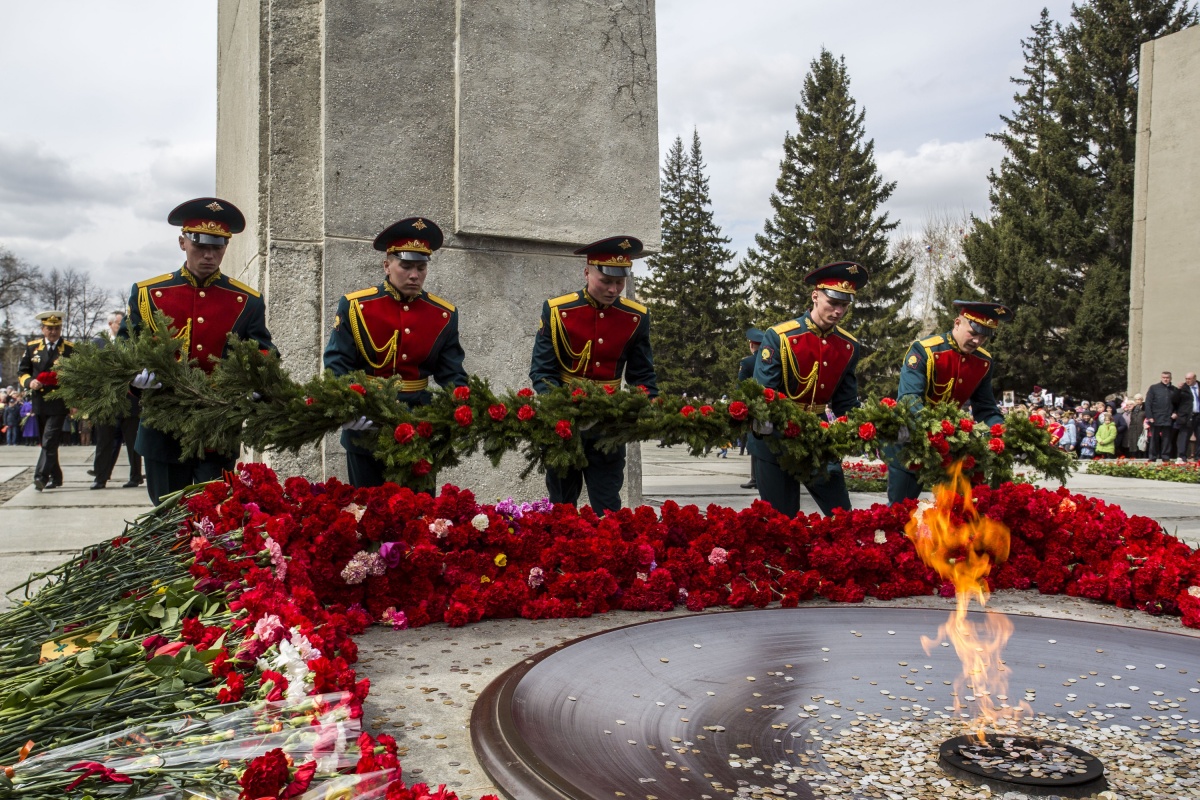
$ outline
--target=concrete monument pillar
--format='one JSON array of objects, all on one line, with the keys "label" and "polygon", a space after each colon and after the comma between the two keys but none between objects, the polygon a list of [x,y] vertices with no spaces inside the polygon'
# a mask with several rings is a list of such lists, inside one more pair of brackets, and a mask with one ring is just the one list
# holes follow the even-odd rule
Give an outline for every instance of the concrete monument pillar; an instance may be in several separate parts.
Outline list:
[{"label": "concrete monument pillar", "polygon": [[[249,224],[226,254],[226,271],[264,290],[269,326],[291,373],[303,380],[321,368],[321,354],[340,295],[381,281],[381,257],[370,245],[381,228],[404,216],[425,215],[446,232],[446,245],[434,256],[426,288],[458,305],[467,371],[486,377],[497,390],[528,385],[528,368],[542,300],[582,287],[583,259],[570,254],[577,246],[618,232],[636,235],[653,249],[660,243],[654,0],[626,0],[603,4],[537,0],[497,3],[439,0],[219,0],[217,192],[242,207]],[[474,489],[482,499],[543,496],[542,480],[517,481],[522,459],[510,456],[498,471],[479,459],[439,477]],[[278,471],[316,476],[344,475],[343,451],[331,435],[323,447],[298,459],[271,457]],[[640,503],[640,460],[634,447],[626,501]]]},{"label": "concrete monument pillar", "polygon": [[1131,278],[1128,379],[1130,392],[1144,392],[1166,370],[1173,372],[1177,384],[1187,372],[1200,372],[1200,339],[1190,327],[1198,317],[1195,302],[1200,292],[1200,146],[1200,27],[1193,27],[1143,44],[1140,52],[1138,114],[1135,168],[1133,248]]}]

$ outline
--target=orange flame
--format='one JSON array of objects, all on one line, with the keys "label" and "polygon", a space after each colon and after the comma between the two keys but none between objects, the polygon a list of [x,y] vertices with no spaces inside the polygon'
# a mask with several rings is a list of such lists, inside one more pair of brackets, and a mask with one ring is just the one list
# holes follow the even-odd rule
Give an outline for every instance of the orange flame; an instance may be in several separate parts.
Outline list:
[{"label": "orange flame", "polygon": [[1014,707],[1006,703],[1007,669],[1001,657],[1002,650],[1012,631],[1012,625],[1002,613],[987,611],[982,632],[967,616],[971,599],[985,607],[990,595],[986,580],[993,566],[1007,559],[1009,552],[1009,530],[1003,525],[979,514],[974,505],[970,483],[964,476],[961,462],[956,462],[950,469],[948,482],[934,488],[934,503],[921,502],[906,526],[906,532],[923,561],[955,586],[956,609],[939,629],[937,638],[921,637],[927,655],[941,642],[950,642],[964,667],[962,674],[955,684],[955,713],[964,713],[964,697],[975,702],[975,716],[969,726],[983,744],[987,728],[1001,719],[1016,720],[1030,708],[1023,702]]}]

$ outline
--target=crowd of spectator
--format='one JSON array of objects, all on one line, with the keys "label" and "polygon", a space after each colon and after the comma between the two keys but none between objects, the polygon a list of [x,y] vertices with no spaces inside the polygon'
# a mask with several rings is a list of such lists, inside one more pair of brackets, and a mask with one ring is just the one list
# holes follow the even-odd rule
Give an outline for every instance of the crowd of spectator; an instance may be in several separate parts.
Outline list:
[{"label": "crowd of spectator", "polygon": [[1062,450],[1073,452],[1083,460],[1121,457],[1181,462],[1198,460],[1197,430],[1200,426],[1200,387],[1195,373],[1188,373],[1179,385],[1173,384],[1171,372],[1162,372],[1159,382],[1149,387],[1145,394],[1137,393],[1130,397],[1114,394],[1097,401],[1078,401],[1068,398],[1058,398],[1037,386],[1024,403],[1016,405],[1014,410],[1025,413],[1041,413],[1046,417],[1053,442]]},{"label": "crowd of spectator", "polygon": [[[29,392],[10,387],[0,387],[0,446],[38,446],[40,438],[37,419],[33,411],[32,399]],[[88,446],[92,444],[92,424],[86,419],[68,418],[64,424],[63,444]]]}]

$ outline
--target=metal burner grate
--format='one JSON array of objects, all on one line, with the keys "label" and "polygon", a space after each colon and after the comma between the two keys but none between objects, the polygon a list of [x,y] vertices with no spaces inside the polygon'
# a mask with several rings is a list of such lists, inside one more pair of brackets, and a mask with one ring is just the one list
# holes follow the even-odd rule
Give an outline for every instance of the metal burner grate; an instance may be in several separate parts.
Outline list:
[{"label": "metal burner grate", "polygon": [[1050,740],[1024,736],[989,733],[982,744],[976,736],[959,736],[947,740],[939,747],[939,763],[950,773],[976,783],[1001,782],[1020,787],[1027,792],[1071,796],[1087,796],[1106,787],[1103,764],[1098,758],[1078,748]]}]

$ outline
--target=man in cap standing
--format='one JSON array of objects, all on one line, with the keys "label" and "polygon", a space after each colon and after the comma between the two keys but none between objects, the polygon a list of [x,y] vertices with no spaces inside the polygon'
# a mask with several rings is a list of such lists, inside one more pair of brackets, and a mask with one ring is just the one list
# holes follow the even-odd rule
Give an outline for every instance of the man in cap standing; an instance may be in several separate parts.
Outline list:
[{"label": "man in cap standing", "polygon": [[[859,351],[858,341],[838,324],[848,311],[857,292],[870,278],[866,268],[853,262],[835,262],[811,271],[803,281],[813,288],[811,295],[812,307],[799,317],[776,325],[766,331],[756,364],[754,377],[759,384],[782,394],[805,410],[824,417],[828,408],[839,416],[860,405],[856,373]],[[757,481],[760,497],[781,513],[793,518],[800,510],[800,482],[782,469],[764,437],[779,433],[764,431],[753,436],[750,445],[751,454],[757,457]],[[850,509],[850,502],[841,463],[830,463],[823,474],[804,485],[824,515],[831,515],[837,508]]]},{"label": "man in cap standing", "polygon": [[[749,348],[749,354],[739,361],[739,369],[737,377],[738,383],[753,378],[756,361],[756,355],[761,346],[764,334],[760,329],[753,327],[746,330],[746,337]],[[740,488],[753,490],[757,488],[757,472],[756,457],[751,454],[751,472],[749,482],[740,485]],[[740,454],[744,454],[748,443],[748,435],[744,434],[740,440]]]},{"label": "man in cap standing", "polygon": [[[970,401],[973,420],[989,425],[1003,422],[1004,418],[995,399],[992,384],[993,363],[990,353],[982,347],[996,334],[1000,321],[1011,321],[1014,312],[999,303],[955,300],[953,304],[959,312],[949,332],[914,342],[906,354],[899,381],[897,401],[919,408],[928,403],[953,402],[961,406]],[[892,504],[919,497],[921,489],[917,476],[893,457],[888,468],[888,500]]]},{"label": "man in cap standing", "polygon": [[45,311],[35,315],[41,324],[42,337],[29,341],[18,368],[20,386],[32,393],[33,411],[37,419],[41,445],[41,451],[35,468],[34,485],[37,491],[61,487],[64,481],[58,453],[64,426],[69,410],[63,401],[46,396],[57,386],[56,363],[73,352],[73,344],[62,338],[63,311]]},{"label": "man in cap standing", "polygon": [[[376,237],[373,248],[386,254],[383,261],[384,281],[373,287],[347,294],[340,299],[332,330],[324,354],[324,366],[339,376],[357,370],[382,378],[401,377],[398,400],[409,405],[426,405],[433,399],[428,388],[430,376],[442,387],[467,385],[467,374],[463,366],[465,354],[459,340],[457,309],[451,302],[423,290],[431,255],[443,244],[443,235],[436,223],[421,217],[410,217],[394,223]],[[384,466],[359,440],[376,425],[370,420],[362,418],[345,423],[340,440],[346,451],[349,480],[356,487],[378,486],[384,484]]]},{"label": "man in cap standing", "polygon": [[[649,335],[650,315],[645,306],[622,296],[635,259],[643,255],[642,241],[630,236],[611,236],[576,250],[574,254],[586,256],[583,289],[544,301],[529,373],[534,390],[540,394],[558,386],[590,382],[619,389],[622,382],[644,389],[652,398],[659,394]],[[584,431],[583,445],[588,465],[582,470],[572,470],[561,477],[547,470],[546,483],[551,502],[576,504],[586,483],[592,508],[599,514],[621,508],[620,490],[623,486],[626,454],[624,445],[609,454],[599,451]]]},{"label": "man in cap standing", "polygon": [[[265,303],[260,293],[222,273],[220,267],[230,238],[245,229],[245,218],[233,204],[219,198],[207,197],[186,201],[168,214],[168,224],[182,228],[178,241],[186,260],[180,269],[135,284],[131,290],[122,337],[144,330],[159,332],[153,314],[157,311],[169,318],[174,337],[183,341],[183,358],[197,361],[200,368],[210,373],[227,350],[227,336],[231,333],[241,340],[254,340],[263,351],[274,350],[265,321]],[[137,430],[136,449],[143,456],[148,495],[156,505],[163,497],[195,483],[218,479],[235,465],[238,453],[207,452],[203,457],[184,457],[178,440],[141,422]],[[144,369],[131,381],[135,390],[154,389],[159,385],[153,372]]]}]

